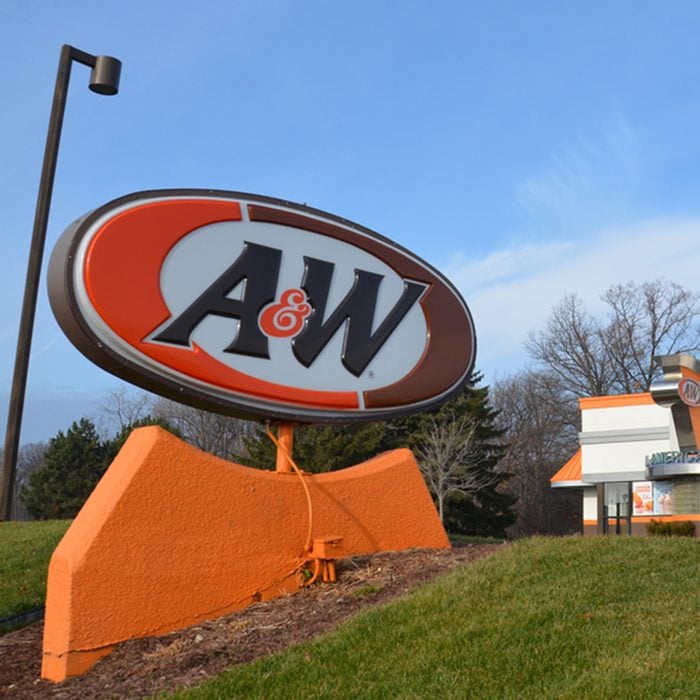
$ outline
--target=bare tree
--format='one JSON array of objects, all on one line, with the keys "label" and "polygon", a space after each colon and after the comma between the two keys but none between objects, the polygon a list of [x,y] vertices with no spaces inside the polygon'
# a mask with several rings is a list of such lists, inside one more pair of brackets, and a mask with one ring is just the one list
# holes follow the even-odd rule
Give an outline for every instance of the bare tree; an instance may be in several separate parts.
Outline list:
[{"label": "bare tree", "polygon": [[567,295],[555,306],[544,330],[530,334],[526,346],[532,357],[561,379],[567,390],[578,396],[629,393],[647,390],[655,376],[654,356],[682,351],[695,352],[700,348],[700,310],[698,294],[690,292],[674,282],[658,280],[639,285],[633,282],[611,286],[602,297],[609,309],[607,319],[598,320],[588,312],[580,298],[575,295]]},{"label": "bare tree", "polygon": [[509,532],[516,536],[528,536],[536,534],[563,534],[579,529],[581,522],[581,492],[552,490],[549,479],[575,452],[578,447],[579,412],[577,402],[570,392],[563,390],[561,378],[551,373],[524,372],[499,382],[492,389],[493,406],[499,410],[498,422],[507,431],[503,438],[508,448],[500,464],[512,477],[507,486],[518,494],[516,522]]},{"label": "bare tree", "polygon": [[566,296],[555,306],[544,330],[538,333],[531,333],[525,345],[531,355],[557,375],[574,393],[600,395],[607,393],[612,384],[613,376],[610,362],[604,347],[600,324],[586,310],[582,301],[576,294]]},{"label": "bare tree", "polygon": [[226,459],[231,459],[244,452],[244,438],[252,435],[255,428],[255,423],[198,409],[163,398],[158,398],[152,408],[153,416],[164,420],[179,432],[186,441],[202,450]]},{"label": "bare tree", "polygon": [[420,470],[427,485],[437,502],[440,519],[444,522],[444,503],[449,496],[456,493],[471,495],[496,482],[498,476],[476,470],[481,454],[477,441],[477,425],[471,417],[464,417],[458,420],[447,418],[441,420],[431,417],[416,449],[416,454]]},{"label": "bare tree", "polygon": [[202,450],[229,460],[244,452],[244,438],[253,434],[255,424],[239,419],[202,410],[145,392],[135,393],[123,386],[108,393],[101,402],[99,414],[100,433],[108,436],[121,431],[125,428],[147,418],[163,421],[176,430],[183,439]]},{"label": "bare tree", "polygon": [[22,502],[19,496],[21,488],[27,483],[30,476],[34,471],[42,466],[44,462],[44,458],[48,445],[45,441],[44,442],[28,443],[21,446],[18,454],[16,480],[14,485],[13,508],[12,516],[14,520],[25,520],[31,517]]},{"label": "bare tree", "polygon": [[135,393],[126,386],[121,386],[108,392],[100,402],[98,410],[98,417],[95,421],[99,428],[99,432],[104,436],[112,435],[121,431],[127,426],[132,425],[147,416],[151,411],[156,400],[154,395],[143,392]]},{"label": "bare tree", "polygon": [[680,351],[697,352],[700,347],[700,327],[697,322],[700,315],[698,304],[698,295],[690,292],[674,282],[656,281],[639,285],[633,283],[612,285],[602,297],[610,308],[609,322],[604,331],[604,341],[613,371],[615,386],[624,393],[632,393],[648,389],[657,370],[653,360],[655,355],[676,353]]}]

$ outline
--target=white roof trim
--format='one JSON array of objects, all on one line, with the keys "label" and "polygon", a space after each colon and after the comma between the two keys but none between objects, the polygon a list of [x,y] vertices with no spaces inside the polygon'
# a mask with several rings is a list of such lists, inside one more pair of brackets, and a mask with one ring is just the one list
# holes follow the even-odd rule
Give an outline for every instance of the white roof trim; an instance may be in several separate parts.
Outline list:
[{"label": "white roof trim", "polygon": [[558,488],[591,487],[595,485],[581,480],[571,480],[569,481],[563,481],[551,482],[551,488]]},{"label": "white roof trim", "polygon": [[645,441],[669,439],[670,435],[670,429],[667,425],[662,427],[657,427],[626,429],[606,431],[587,431],[579,433],[580,445],[591,444],[605,444],[622,442]]}]

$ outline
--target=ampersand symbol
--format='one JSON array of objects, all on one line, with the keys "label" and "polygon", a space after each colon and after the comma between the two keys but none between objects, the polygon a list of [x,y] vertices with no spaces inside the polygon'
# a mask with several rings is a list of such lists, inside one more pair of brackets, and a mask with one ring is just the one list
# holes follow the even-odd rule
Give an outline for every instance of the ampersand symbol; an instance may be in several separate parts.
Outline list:
[{"label": "ampersand symbol", "polygon": [[266,306],[260,314],[259,325],[262,331],[269,337],[276,337],[280,338],[291,337],[299,333],[303,327],[304,321],[310,314],[312,309],[303,290],[294,287],[283,292],[279,301]]}]

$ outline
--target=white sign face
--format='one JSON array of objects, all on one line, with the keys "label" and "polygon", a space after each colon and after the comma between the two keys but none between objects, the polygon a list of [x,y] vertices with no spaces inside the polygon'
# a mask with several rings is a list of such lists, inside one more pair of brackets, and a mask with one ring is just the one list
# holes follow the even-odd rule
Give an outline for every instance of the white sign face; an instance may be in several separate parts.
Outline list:
[{"label": "white sign face", "polygon": [[108,204],[75,223],[60,240],[51,259],[49,281],[51,304],[64,330],[81,351],[110,372],[175,399],[221,412],[308,422],[373,420],[434,407],[461,390],[474,364],[475,340],[470,312],[452,285],[428,264],[378,234],[325,213],[273,199],[236,193],[186,190],[137,193]]}]

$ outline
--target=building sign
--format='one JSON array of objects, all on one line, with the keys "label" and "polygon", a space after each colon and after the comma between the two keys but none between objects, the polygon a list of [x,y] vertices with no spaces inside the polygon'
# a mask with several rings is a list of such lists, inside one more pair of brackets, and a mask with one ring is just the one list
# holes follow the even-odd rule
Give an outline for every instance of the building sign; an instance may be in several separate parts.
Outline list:
[{"label": "building sign", "polygon": [[52,255],[49,272],[49,293],[53,310],[66,335],[86,356],[117,376],[184,403],[238,415],[315,422],[345,422],[374,420],[435,407],[460,391],[472,370],[475,354],[475,336],[470,312],[457,291],[439,272],[413,254],[372,231],[326,213],[266,197],[218,191],[172,190],[136,193],[109,203],[74,223],[61,237]]},{"label": "building sign", "polygon": [[680,380],[678,384],[678,392],[682,401],[689,406],[694,407],[700,406],[700,384],[690,378],[687,377]]},{"label": "building sign", "polygon": [[670,451],[655,453],[646,457],[645,463],[647,471],[647,476],[653,478],[700,474],[700,453],[696,450],[682,450],[680,451]]},{"label": "building sign", "polygon": [[648,467],[660,465],[680,465],[700,463],[700,453],[695,450],[691,451],[671,451],[656,453],[646,457],[645,464]]}]

